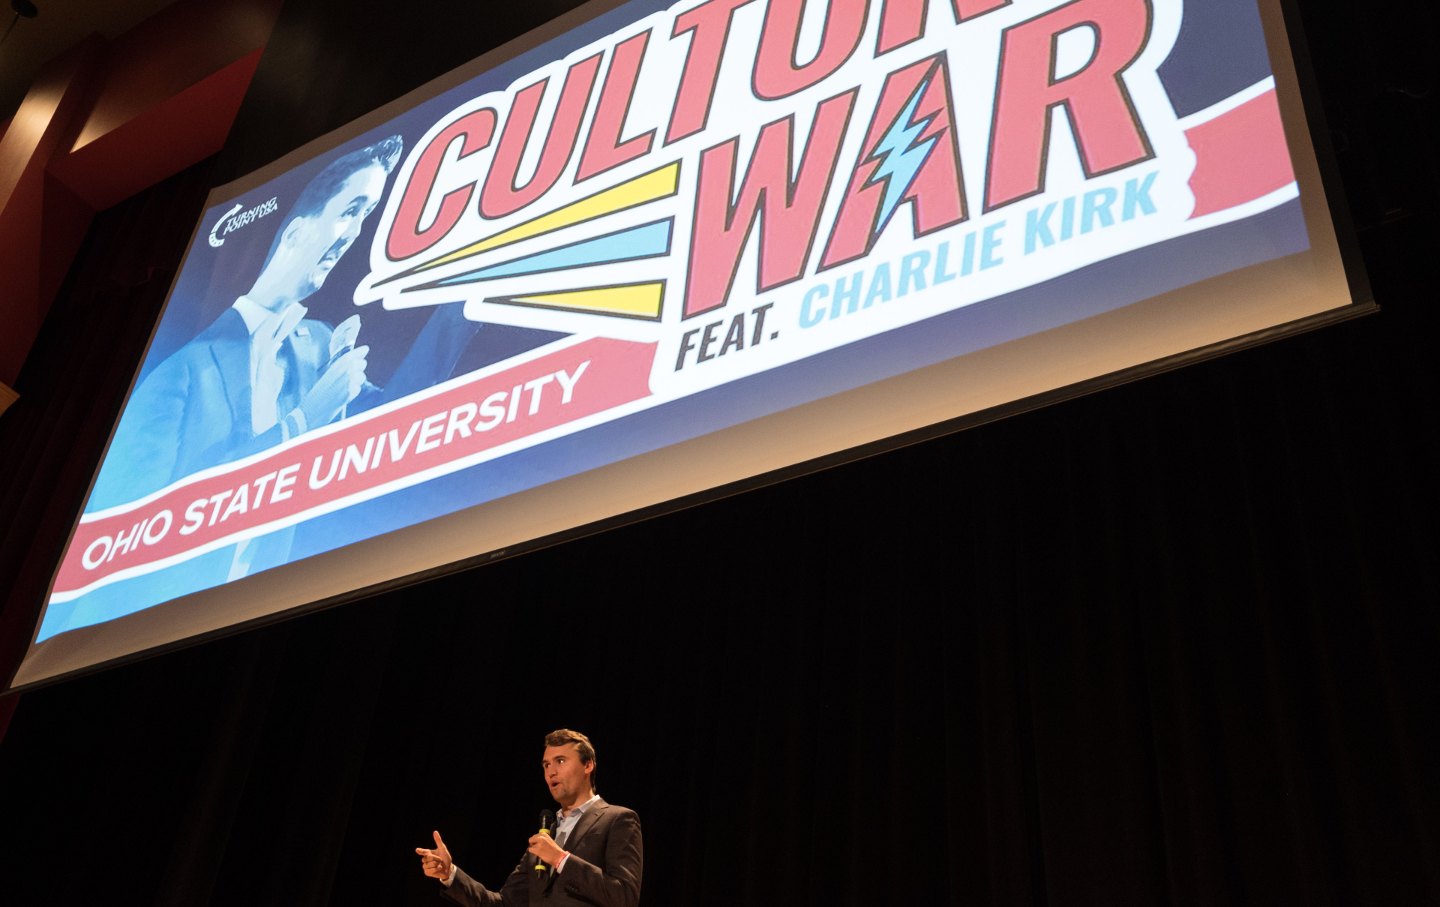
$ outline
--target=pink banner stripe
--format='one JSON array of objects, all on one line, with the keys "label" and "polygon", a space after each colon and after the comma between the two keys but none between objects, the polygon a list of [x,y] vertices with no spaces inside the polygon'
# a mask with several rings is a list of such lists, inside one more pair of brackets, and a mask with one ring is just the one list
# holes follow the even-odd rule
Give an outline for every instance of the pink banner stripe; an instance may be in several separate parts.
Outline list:
[{"label": "pink banner stripe", "polygon": [[436,395],[372,416],[363,416],[332,433],[305,437],[300,443],[222,473],[180,483],[151,502],[82,522],[61,566],[53,593],[75,592],[119,570],[141,567],[200,548],[208,543],[270,525],[365,492],[614,407],[649,395],[648,379],[656,344],[604,339],[592,339],[516,367],[460,384]]},{"label": "pink banner stripe", "polygon": [[1186,136],[1197,157],[1196,166],[1189,182],[1196,199],[1192,218],[1233,207],[1265,195],[1290,183],[1295,179],[1286,144],[1276,95],[1272,89],[1206,122],[1187,129]]}]

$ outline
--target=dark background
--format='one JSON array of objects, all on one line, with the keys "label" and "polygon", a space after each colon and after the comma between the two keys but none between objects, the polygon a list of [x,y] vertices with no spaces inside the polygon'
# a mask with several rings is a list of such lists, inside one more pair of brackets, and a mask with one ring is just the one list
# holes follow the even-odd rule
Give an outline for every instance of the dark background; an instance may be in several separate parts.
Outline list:
[{"label": "dark background", "polygon": [[[586,730],[598,744],[601,793],[639,811],[648,835],[644,904],[1440,904],[1440,740],[1437,736],[1437,388],[1432,279],[1440,187],[1434,13],[1428,4],[1302,6],[1325,122],[1381,314],[341,608],[22,694],[0,750],[0,899],[6,903],[439,904],[412,851],[438,827],[468,872],[498,885],[547,802],[538,767],[542,734],[562,724]],[[288,0],[225,152],[99,218],[18,384],[26,393],[0,423],[0,580],[14,597],[39,597],[206,192],[452,68],[569,5]]]}]

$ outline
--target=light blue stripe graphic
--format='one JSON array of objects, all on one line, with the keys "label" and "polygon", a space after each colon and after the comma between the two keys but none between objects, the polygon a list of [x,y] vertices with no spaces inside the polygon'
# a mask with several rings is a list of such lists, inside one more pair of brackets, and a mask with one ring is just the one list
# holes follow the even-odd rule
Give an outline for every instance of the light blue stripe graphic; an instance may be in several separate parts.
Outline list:
[{"label": "light blue stripe graphic", "polygon": [[592,265],[628,261],[665,255],[669,249],[672,221],[665,219],[583,241],[567,246],[530,255],[434,281],[416,289],[471,283],[503,277],[518,276]]}]

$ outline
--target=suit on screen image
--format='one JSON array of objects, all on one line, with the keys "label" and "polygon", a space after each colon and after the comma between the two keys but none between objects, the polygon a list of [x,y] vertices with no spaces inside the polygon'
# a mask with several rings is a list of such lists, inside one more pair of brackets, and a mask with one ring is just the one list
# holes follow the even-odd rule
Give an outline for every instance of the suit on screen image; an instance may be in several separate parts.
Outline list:
[{"label": "suit on screen image", "polygon": [[[550,340],[548,332],[493,332],[495,342],[473,343],[482,326],[465,318],[461,305],[439,305],[420,322],[415,313],[376,311],[380,324],[367,327],[388,377],[382,389],[368,380],[370,343],[356,345],[362,324],[351,299],[358,261],[349,261],[339,277],[333,274],[381,200],[405,144],[398,135],[337,157],[304,185],[274,233],[258,275],[243,294],[214,300],[198,289],[213,260],[182,273],[157,334],[157,364],[144,371],[125,408],[85,508],[88,514],[129,505],[198,473],[260,453],[316,429],[436,385],[462,368],[472,369]],[[118,618],[341,545],[332,521],[313,528],[304,521],[91,589],[80,596],[49,603],[38,639]],[[389,531],[416,519],[399,503],[363,521],[366,532]],[[186,316],[224,306],[202,329],[172,337]]]},{"label": "suit on screen image", "polygon": [[[348,251],[384,193],[387,178],[400,157],[403,142],[395,136],[337,158],[305,186],[275,235],[266,259],[252,287],[203,330],[144,377],[127,404],[87,507],[92,511],[136,500],[198,471],[253,454],[337,419],[366,385],[367,345],[355,346],[360,320],[354,315],[336,328],[307,317],[303,302],[322,287],[331,270]],[[171,306],[195,305],[201,301],[176,298]]]}]

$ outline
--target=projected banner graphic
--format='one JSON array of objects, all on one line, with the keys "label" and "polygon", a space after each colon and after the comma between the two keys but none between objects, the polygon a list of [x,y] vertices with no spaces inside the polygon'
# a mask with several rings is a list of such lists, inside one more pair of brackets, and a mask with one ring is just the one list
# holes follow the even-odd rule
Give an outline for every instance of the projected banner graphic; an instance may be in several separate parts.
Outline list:
[{"label": "projected banner graphic", "polygon": [[37,642],[347,545],[945,361],[1118,310],[1198,281],[1305,251],[1311,243],[1262,26],[1252,0],[947,0],[688,0],[621,4],[451,87],[232,197],[212,198],[57,576]]}]

